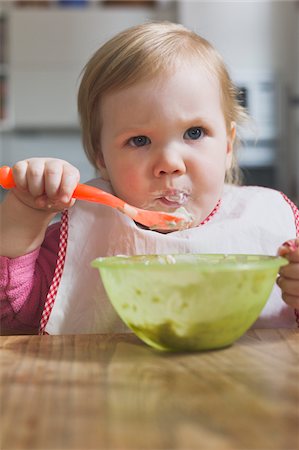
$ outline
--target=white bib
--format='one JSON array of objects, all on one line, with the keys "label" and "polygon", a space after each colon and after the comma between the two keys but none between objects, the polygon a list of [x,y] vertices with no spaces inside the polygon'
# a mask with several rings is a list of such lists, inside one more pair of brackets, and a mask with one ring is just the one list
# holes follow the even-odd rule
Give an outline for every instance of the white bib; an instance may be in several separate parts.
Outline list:
[{"label": "white bib", "polygon": [[[45,330],[50,334],[67,334],[121,332],[129,330],[118,317],[106,295],[98,271],[90,266],[91,261],[100,256],[144,254],[197,253],[239,253],[276,255],[279,246],[285,241],[296,237],[296,227],[292,209],[279,192],[270,189],[257,187],[239,187],[226,185],[219,210],[206,224],[195,228],[164,234],[141,228],[135,222],[118,211],[106,206],[88,202],[78,201],[68,213],[68,240],[63,272],[59,285],[54,305]],[[275,285],[269,300],[255,326],[264,327],[296,327],[294,310],[282,302],[280,289]],[[112,193],[110,184],[100,179],[96,179],[89,183]]]}]

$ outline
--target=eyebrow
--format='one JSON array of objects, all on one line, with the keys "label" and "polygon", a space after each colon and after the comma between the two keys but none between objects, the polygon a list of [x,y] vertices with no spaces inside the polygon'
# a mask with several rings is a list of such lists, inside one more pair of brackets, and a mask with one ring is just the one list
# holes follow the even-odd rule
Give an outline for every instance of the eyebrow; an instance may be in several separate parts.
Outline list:
[{"label": "eyebrow", "polygon": [[[120,139],[123,137],[131,137],[141,135],[146,135],[151,134],[154,127],[151,127],[146,124],[142,124],[124,128],[118,131],[113,135],[113,139]],[[184,118],[179,118],[177,121],[177,125],[187,130],[188,128],[196,126],[202,126],[208,128],[212,126],[213,127],[215,122],[214,118],[206,116],[207,117],[201,116],[194,116],[196,117]]]},{"label": "eyebrow", "polygon": [[137,126],[133,128],[124,129],[117,132],[113,135],[113,139],[117,140],[122,138],[125,137],[132,137],[141,135],[145,135],[150,134],[150,130],[148,128],[146,131],[145,127],[137,127]]},{"label": "eyebrow", "polygon": [[195,116],[197,117],[192,117],[180,120],[183,124],[187,124],[193,123],[193,126],[204,124],[209,125],[207,124],[211,124],[213,125],[215,119],[213,118],[215,117],[203,116]]}]

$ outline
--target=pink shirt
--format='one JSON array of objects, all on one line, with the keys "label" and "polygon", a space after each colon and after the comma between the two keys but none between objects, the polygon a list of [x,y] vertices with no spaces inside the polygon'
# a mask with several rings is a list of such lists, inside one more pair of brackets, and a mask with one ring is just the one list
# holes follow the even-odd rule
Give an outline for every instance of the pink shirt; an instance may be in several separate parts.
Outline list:
[{"label": "pink shirt", "polygon": [[11,258],[0,256],[0,320],[1,334],[37,334],[41,317],[48,291],[52,281],[57,259],[59,240],[59,231],[60,223],[55,223],[48,228],[44,241],[41,247],[34,251],[23,256],[11,259]]}]

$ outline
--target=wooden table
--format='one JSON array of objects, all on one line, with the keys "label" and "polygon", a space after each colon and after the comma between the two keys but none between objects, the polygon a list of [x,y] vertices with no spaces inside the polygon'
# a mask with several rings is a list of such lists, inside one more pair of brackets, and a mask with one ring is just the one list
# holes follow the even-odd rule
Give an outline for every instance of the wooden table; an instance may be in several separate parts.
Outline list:
[{"label": "wooden table", "polygon": [[223,350],[200,353],[178,354],[160,353],[149,348],[132,335],[24,336],[1,337],[1,372],[2,376],[1,427],[1,450],[94,449],[115,450],[150,449],[185,450],[189,449],[218,450],[234,449],[238,450],[269,449],[293,450],[299,448],[299,335],[297,330],[252,330],[232,346]]}]

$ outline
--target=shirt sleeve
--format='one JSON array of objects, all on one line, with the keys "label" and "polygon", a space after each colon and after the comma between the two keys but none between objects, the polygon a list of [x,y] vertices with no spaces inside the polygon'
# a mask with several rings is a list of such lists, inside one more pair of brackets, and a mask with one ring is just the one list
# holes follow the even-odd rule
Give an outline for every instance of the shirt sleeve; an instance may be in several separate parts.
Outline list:
[{"label": "shirt sleeve", "polygon": [[48,228],[43,245],[34,251],[21,257],[11,258],[0,256],[0,320],[1,334],[37,334],[39,329],[39,324],[49,288],[51,284],[55,269],[57,258],[59,243],[59,233],[60,223],[55,223]]}]

